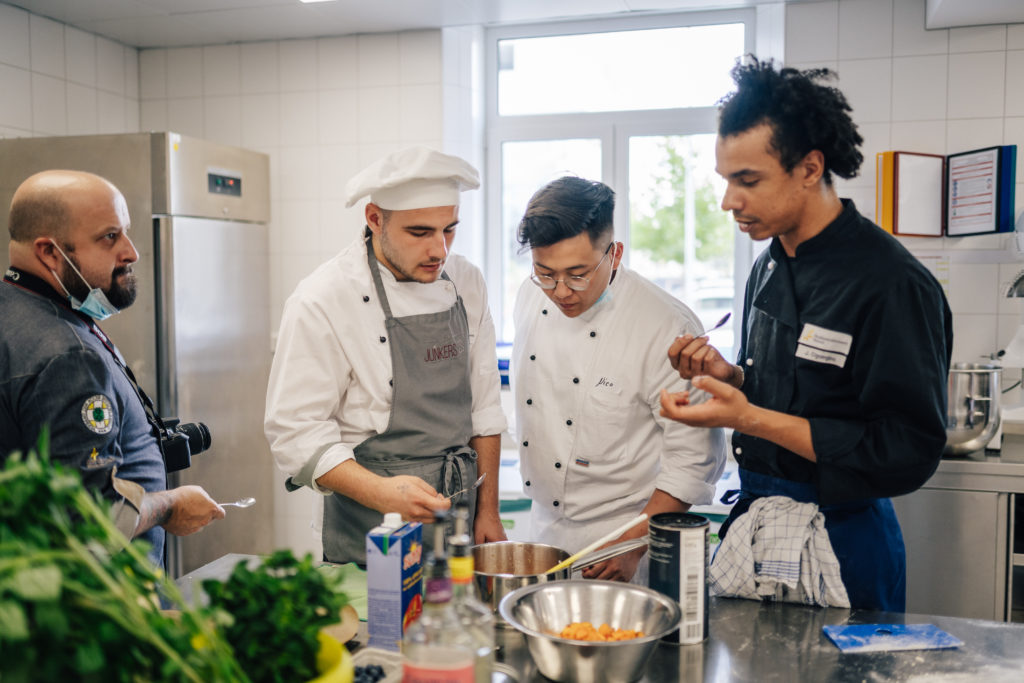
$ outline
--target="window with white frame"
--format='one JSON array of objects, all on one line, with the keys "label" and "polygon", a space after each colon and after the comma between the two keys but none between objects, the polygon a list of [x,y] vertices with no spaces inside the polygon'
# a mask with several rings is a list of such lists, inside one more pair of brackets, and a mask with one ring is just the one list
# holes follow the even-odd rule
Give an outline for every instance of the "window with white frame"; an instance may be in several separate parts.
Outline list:
[{"label": "window with white frame", "polygon": [[[530,273],[531,261],[516,240],[516,229],[530,196],[541,186],[564,174],[604,181],[616,191],[616,238],[625,243],[626,264],[686,302],[709,328],[738,302],[736,280],[744,281],[750,261],[750,240],[737,240],[734,224],[719,206],[724,184],[714,172],[714,146],[718,100],[733,88],[729,72],[743,54],[754,51],[754,10],[725,11],[494,28],[487,35],[487,175],[491,180],[487,199],[488,237],[486,245],[488,287],[499,340],[512,341],[512,308],[519,286]],[[712,341],[727,355],[733,354],[732,321],[713,334]]]}]

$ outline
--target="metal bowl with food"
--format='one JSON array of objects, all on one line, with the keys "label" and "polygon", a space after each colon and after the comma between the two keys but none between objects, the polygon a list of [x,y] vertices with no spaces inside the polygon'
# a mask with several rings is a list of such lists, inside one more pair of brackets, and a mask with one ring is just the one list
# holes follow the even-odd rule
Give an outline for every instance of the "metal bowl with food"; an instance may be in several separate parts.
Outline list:
[{"label": "metal bowl with food", "polygon": [[[548,678],[563,683],[592,683],[600,681],[621,681],[625,683],[639,679],[661,638],[679,627],[681,612],[677,602],[652,589],[637,585],[597,580],[567,580],[532,585],[517,589],[502,599],[499,608],[501,616],[513,627],[524,635],[531,656],[539,671]],[[607,642],[571,640],[557,635],[568,625],[575,622],[589,622],[595,626],[605,623],[616,629],[642,631],[644,635],[635,639]]]}]

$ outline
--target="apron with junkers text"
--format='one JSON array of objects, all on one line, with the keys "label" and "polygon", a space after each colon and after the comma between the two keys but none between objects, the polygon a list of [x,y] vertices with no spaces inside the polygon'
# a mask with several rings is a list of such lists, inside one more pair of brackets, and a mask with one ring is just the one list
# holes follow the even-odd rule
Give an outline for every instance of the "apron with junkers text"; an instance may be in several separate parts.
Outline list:
[{"label": "apron with junkers text", "polygon": [[[401,475],[417,475],[445,496],[471,485],[477,477],[476,452],[467,445],[472,435],[472,405],[468,321],[463,301],[456,291],[456,301],[449,309],[435,313],[394,317],[382,282],[378,262],[371,243],[367,238],[367,257],[375,288],[385,315],[386,342],[390,343],[393,377],[392,406],[388,425],[384,432],[369,438],[354,448],[356,462],[372,472],[385,477]],[[324,556],[327,561],[365,563],[365,534],[382,521],[382,513],[363,506],[350,498],[335,493],[325,499],[323,533]],[[470,529],[475,508],[476,491],[466,493],[471,517]],[[433,534],[425,529],[422,536],[427,551],[433,546]],[[450,278],[442,272],[441,277],[450,282]]]}]

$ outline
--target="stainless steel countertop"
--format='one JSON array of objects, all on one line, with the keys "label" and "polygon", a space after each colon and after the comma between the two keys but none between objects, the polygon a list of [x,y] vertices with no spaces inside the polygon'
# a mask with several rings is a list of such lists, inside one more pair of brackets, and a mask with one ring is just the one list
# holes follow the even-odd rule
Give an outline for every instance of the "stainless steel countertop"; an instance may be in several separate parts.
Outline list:
[{"label": "stainless steel countertop", "polygon": [[[716,683],[777,681],[782,682],[878,683],[916,681],[1019,683],[1024,675],[1024,624],[924,615],[808,607],[785,603],[771,604],[739,599],[711,598],[709,614],[710,636],[704,643],[687,646],[659,645],[641,681],[649,683],[700,682]],[[823,626],[850,623],[877,623],[886,624],[932,623],[965,643],[957,649],[844,654],[823,634]],[[498,629],[496,637],[499,648],[497,659],[517,672],[519,682],[547,681],[536,671],[522,635],[512,629]],[[190,596],[197,581],[206,578],[226,578],[238,560],[257,561],[255,556],[230,554],[178,579],[177,584]],[[361,622],[359,632],[348,648],[357,652],[366,641],[366,624]]]},{"label": "stainless steel countertop", "polygon": [[[711,598],[710,609],[710,637],[703,644],[687,646],[659,645],[641,681],[652,683],[695,682],[721,683],[755,681],[857,683],[876,683],[917,680],[959,682],[983,680],[987,683],[1020,681],[1024,675],[1024,625],[946,617],[809,607],[789,604],[766,604],[740,599]],[[958,649],[875,653],[843,654],[821,631],[825,625],[849,623],[931,623],[962,640],[964,645]],[[526,648],[525,640],[519,632],[498,629],[499,660],[516,669],[522,682],[548,681],[537,672]]]},{"label": "stainless steel countertop", "polygon": [[1015,458],[1011,460],[999,455],[986,455],[986,453],[998,454],[998,451],[984,451],[962,458],[944,458],[931,478],[923,486],[927,488],[963,490],[973,490],[1012,493],[1024,493],[1024,463]]}]

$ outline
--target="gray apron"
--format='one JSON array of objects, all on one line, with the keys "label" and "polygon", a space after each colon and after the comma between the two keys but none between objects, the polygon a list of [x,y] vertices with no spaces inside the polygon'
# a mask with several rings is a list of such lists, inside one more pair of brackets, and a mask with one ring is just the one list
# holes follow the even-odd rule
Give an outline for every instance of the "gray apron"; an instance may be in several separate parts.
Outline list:
[{"label": "gray apron", "polygon": [[[367,257],[375,288],[384,313],[387,338],[379,343],[389,343],[393,372],[392,407],[387,430],[366,440],[354,448],[356,462],[380,476],[416,475],[447,496],[470,485],[477,477],[476,452],[467,445],[472,435],[472,397],[470,375],[468,320],[462,299],[456,291],[456,301],[450,309],[435,313],[394,318],[382,282],[377,258],[368,238]],[[324,500],[323,544],[325,559],[332,562],[365,562],[365,534],[382,521],[382,514],[335,492]],[[429,550],[433,545],[433,534],[428,526],[423,533],[424,546]],[[471,519],[475,511],[476,495],[475,490],[467,495]],[[451,282],[443,271],[441,277]]]}]

